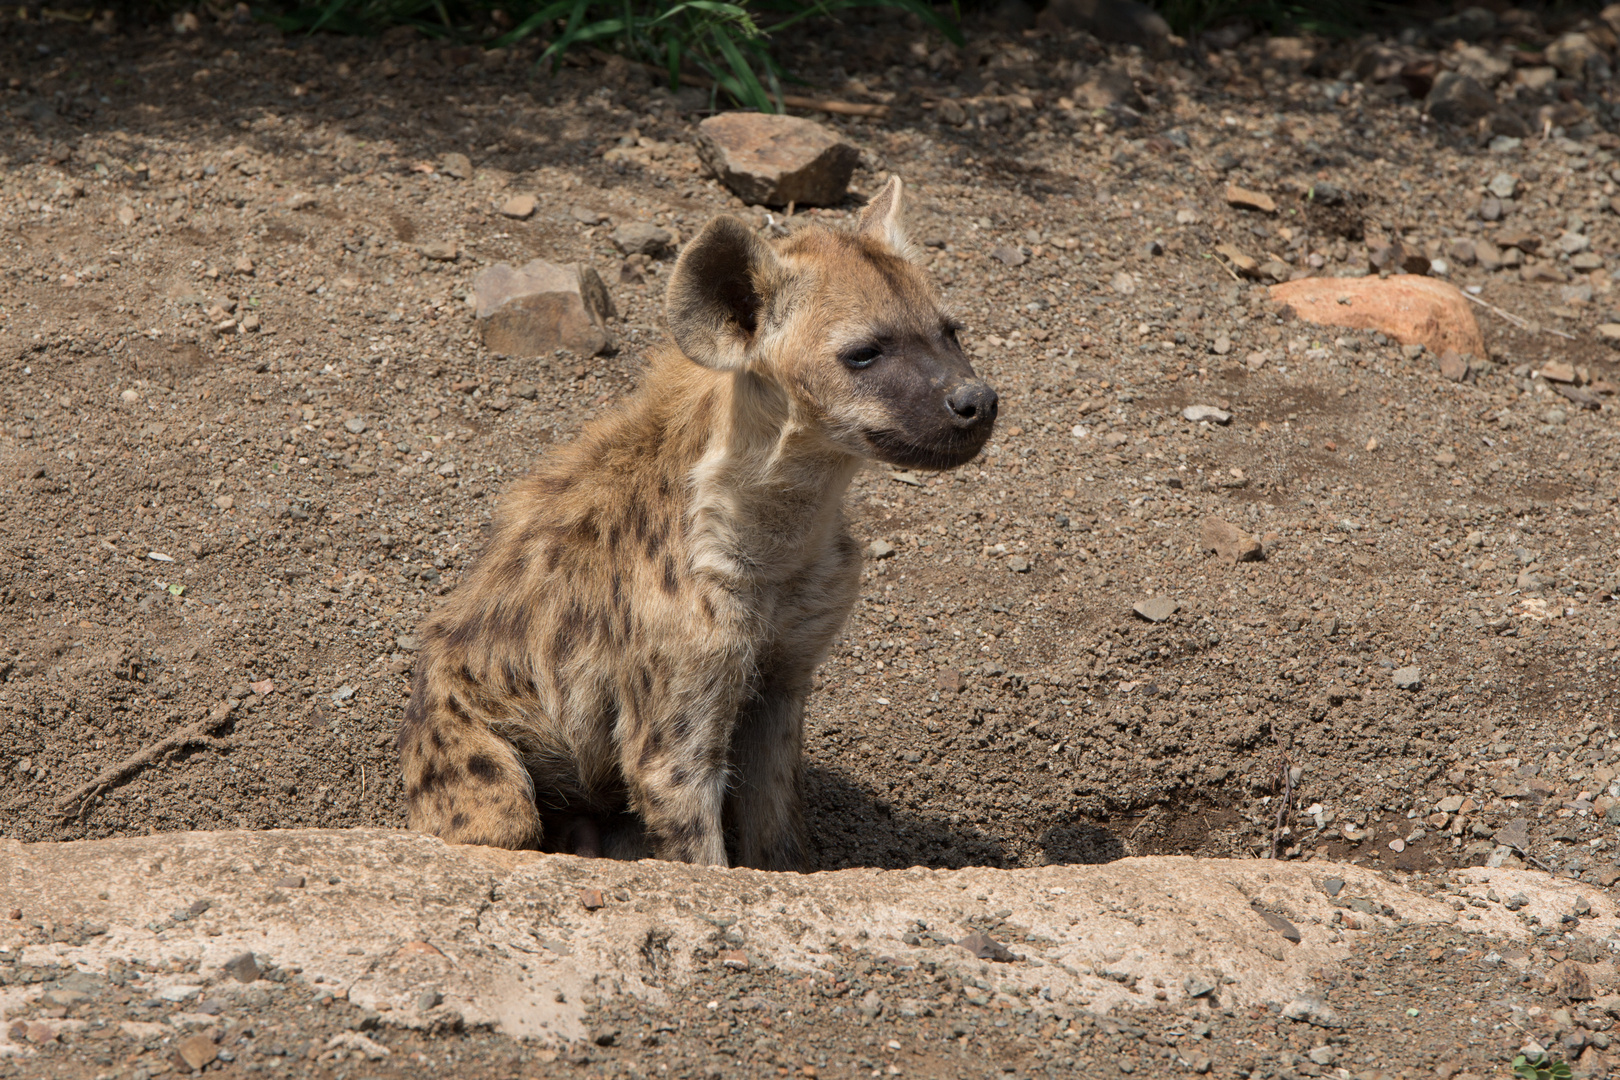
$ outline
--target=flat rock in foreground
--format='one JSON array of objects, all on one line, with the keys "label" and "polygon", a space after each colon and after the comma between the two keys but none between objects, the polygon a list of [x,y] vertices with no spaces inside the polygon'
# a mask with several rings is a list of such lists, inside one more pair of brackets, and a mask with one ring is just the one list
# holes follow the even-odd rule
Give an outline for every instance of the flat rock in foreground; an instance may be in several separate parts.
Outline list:
[{"label": "flat rock in foreground", "polygon": [[843,200],[860,152],[826,127],[803,118],[747,112],[731,112],[708,118],[698,126],[698,154],[715,177],[746,203],[774,206],[798,205],[833,205]]},{"label": "flat rock in foreground", "polygon": [[[1367,933],[1402,919],[1515,942],[1528,936],[1526,915],[1556,927],[1584,894],[1592,908],[1579,919],[1584,936],[1615,937],[1613,899],[1576,882],[1511,869],[1465,871],[1467,894],[1523,894],[1527,903],[1515,911],[1491,902],[1460,915],[1444,896],[1425,897],[1362,867],[1335,864],[1163,857],[1019,870],[850,870],[804,875],[713,869],[650,861],[629,863],[444,844],[436,838],[390,830],[292,830],[263,832],[176,833],[117,840],[30,844],[0,840],[0,917],[0,946],[27,966],[59,965],[101,975],[117,957],[174,961],[149,992],[165,1000],[231,999],[252,989],[244,975],[280,967],[380,1015],[382,1024],[425,1028],[454,1015],[514,1037],[567,1042],[585,1037],[582,1002],[590,995],[629,994],[661,1005],[686,992],[703,957],[815,976],[846,948],[978,979],[987,949],[996,965],[991,1006],[1086,1009],[1152,1007],[1160,987],[1170,1000],[1212,995],[1225,1007],[1296,1002]],[[0,986],[0,1013],[52,990],[36,983]],[[0,1056],[33,1051],[0,1028]],[[986,920],[999,924],[992,946],[972,937]],[[931,930],[926,938],[911,934],[918,919]]]},{"label": "flat rock in foreground", "polygon": [[1271,286],[1271,299],[1290,307],[1300,319],[1320,325],[1379,331],[1404,345],[1421,344],[1437,356],[1449,351],[1482,359],[1487,355],[1481,331],[1468,301],[1454,285],[1419,275],[1395,275],[1388,278],[1309,278]]},{"label": "flat rock in foreground", "polygon": [[607,350],[612,343],[605,324],[614,314],[613,303],[602,280],[595,270],[583,264],[556,264],[537,259],[517,269],[501,262],[480,274],[473,283],[477,318],[486,347],[495,353],[515,357],[544,357],[561,347],[588,356]]}]

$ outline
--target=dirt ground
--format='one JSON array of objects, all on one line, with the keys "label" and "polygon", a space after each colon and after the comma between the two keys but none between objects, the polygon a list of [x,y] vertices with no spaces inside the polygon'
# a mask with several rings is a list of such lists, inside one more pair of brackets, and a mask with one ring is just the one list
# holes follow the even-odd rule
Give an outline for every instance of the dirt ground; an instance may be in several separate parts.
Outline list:
[{"label": "dirt ground", "polygon": [[[895,549],[868,564],[860,604],[810,703],[807,793],[815,868],[1091,863],[1143,852],[1348,859],[1401,871],[1522,862],[1608,888],[1616,881],[1616,512],[1613,354],[1595,328],[1620,319],[1606,261],[1618,249],[1613,89],[1562,78],[1497,93],[1531,133],[1520,141],[1432,123],[1397,83],[1345,79],[1358,44],[1251,39],[1158,61],[1075,34],[980,26],[965,51],[875,16],[784,49],[819,93],[890,105],[884,119],[821,118],[863,149],[849,202],[789,219],[842,225],[891,171],[911,185],[911,229],[1003,403],[999,432],[978,462],[944,477],[868,470],[851,497],[857,538]],[[653,219],[685,237],[722,211],[771,227],[701,173],[690,139],[708,99],[656,89],[620,64],[535,74],[523,53],[486,54],[414,40],[291,39],[250,24],[205,25],[199,34],[0,21],[0,831],[28,841],[137,835],[156,830],[403,824],[393,750],[418,626],[476,551],[506,482],[628,392],[659,323],[664,264],[626,265],[607,237],[613,223]],[[1301,325],[1215,253],[1229,243],[1291,275],[1364,273],[1370,250],[1398,235],[1515,322],[1478,308],[1490,353],[1460,382],[1382,336]],[[516,361],[481,348],[466,296],[480,268],[536,257],[592,263],[611,284],[615,354]],[[68,798],[104,769],[212,713],[216,728],[84,803]],[[1525,267],[1489,271],[1454,256],[1455,240],[1531,235]],[[1232,564],[1200,549],[1200,527],[1212,516],[1262,537],[1264,560]],[[1095,109],[1076,88],[1106,69],[1130,75]],[[1274,215],[1229,206],[1228,182],[1272,195]],[[1490,41],[1490,49],[1539,49],[1557,26]],[[1554,360],[1577,369],[1574,398],[1536,372]],[[1188,404],[1230,409],[1228,426],[1183,420]],[[496,210],[518,192],[540,202],[524,222]],[[1132,612],[1153,597],[1178,605],[1162,623]]]}]

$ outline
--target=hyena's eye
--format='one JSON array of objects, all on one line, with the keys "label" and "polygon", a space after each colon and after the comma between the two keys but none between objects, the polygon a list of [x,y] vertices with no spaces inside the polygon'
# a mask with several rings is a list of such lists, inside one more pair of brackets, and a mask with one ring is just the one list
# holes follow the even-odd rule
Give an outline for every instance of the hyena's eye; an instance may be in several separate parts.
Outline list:
[{"label": "hyena's eye", "polygon": [[840,356],[841,362],[851,369],[863,369],[872,365],[882,354],[882,349],[875,345],[867,345],[842,352]]},{"label": "hyena's eye", "polygon": [[958,333],[962,327],[959,323],[949,322],[943,325],[943,334],[946,339],[953,344],[960,346]]}]

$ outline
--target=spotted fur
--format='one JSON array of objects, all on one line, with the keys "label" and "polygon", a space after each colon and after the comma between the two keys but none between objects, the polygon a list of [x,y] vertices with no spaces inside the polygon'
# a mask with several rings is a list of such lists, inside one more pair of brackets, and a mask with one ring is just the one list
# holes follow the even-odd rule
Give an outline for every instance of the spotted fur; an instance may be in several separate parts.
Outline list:
[{"label": "spotted fur", "polygon": [[857,593],[861,559],[841,508],[846,488],[863,461],[874,458],[909,467],[948,468],[972,459],[992,430],[996,395],[972,373],[928,280],[904,254],[898,180],[892,180],[849,233],[809,226],[772,247],[735,219],[719,218],[688,244],[672,274],[665,305],[674,345],[654,353],[634,398],[552,455],[506,497],[487,548],[425,630],[410,702],[398,737],[411,827],[458,842],[632,856],[648,848],[661,859],[794,870],[805,853],[800,803],[803,710],[813,673],[843,625]]}]

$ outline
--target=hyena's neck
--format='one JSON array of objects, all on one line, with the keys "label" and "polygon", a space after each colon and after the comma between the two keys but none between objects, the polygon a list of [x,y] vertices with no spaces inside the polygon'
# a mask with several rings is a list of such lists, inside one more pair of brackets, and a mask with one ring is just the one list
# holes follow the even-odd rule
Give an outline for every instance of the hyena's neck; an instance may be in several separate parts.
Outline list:
[{"label": "hyena's neck", "polygon": [[830,445],[817,427],[800,417],[792,401],[778,386],[750,374],[715,374],[726,407],[714,411],[719,418],[690,474],[688,533],[693,541],[694,569],[742,582],[764,584],[793,577],[827,551],[831,538],[844,529],[843,499],[862,460]]}]

